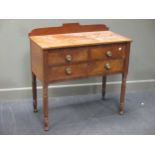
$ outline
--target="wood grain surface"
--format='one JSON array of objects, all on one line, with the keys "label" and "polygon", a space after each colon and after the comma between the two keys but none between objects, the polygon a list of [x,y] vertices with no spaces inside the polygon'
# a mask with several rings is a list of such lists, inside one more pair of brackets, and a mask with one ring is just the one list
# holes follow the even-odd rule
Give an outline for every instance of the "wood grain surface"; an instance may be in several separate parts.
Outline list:
[{"label": "wood grain surface", "polygon": [[32,36],[29,38],[43,49],[58,48],[70,47],[79,46],[92,45],[105,44],[123,42],[129,42],[132,40],[128,38],[115,33],[110,31],[97,31],[93,32],[88,32],[76,33],[60,34],[52,35],[36,36]]}]

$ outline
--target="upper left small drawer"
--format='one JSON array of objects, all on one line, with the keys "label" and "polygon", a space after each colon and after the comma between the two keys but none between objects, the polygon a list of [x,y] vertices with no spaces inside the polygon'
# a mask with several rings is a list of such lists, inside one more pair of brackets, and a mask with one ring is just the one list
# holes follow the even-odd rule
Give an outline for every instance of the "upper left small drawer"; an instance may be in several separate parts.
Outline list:
[{"label": "upper left small drawer", "polygon": [[83,62],[88,61],[88,48],[85,48],[81,47],[79,48],[74,48],[64,49],[60,49],[50,50],[48,53],[48,64],[49,66],[56,65],[66,64],[78,62]]}]

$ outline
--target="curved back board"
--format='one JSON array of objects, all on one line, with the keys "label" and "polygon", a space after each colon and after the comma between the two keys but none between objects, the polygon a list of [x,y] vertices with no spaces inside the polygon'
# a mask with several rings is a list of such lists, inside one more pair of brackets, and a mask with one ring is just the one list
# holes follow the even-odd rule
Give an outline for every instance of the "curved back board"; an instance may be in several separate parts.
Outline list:
[{"label": "curved back board", "polygon": [[40,28],[32,30],[29,34],[29,36],[36,36],[47,35],[58,34],[73,33],[86,32],[101,31],[108,31],[109,29],[106,25],[102,24],[96,25],[81,25],[78,23],[67,23],[65,24],[64,24],[60,27],[54,27]]}]

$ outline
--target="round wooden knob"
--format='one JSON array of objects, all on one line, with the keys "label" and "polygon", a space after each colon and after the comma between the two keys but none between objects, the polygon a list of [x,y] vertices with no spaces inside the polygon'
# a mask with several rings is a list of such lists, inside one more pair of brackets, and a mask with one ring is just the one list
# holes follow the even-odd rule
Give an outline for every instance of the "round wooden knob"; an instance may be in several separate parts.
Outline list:
[{"label": "round wooden knob", "polygon": [[106,54],[108,57],[112,57],[112,52],[111,51],[107,51]]},{"label": "round wooden knob", "polygon": [[65,73],[68,75],[71,75],[72,73],[72,69],[69,67],[65,69]]},{"label": "round wooden knob", "polygon": [[106,70],[110,70],[111,68],[110,64],[108,63],[106,63],[104,67],[105,67]]},{"label": "round wooden knob", "polygon": [[72,56],[70,55],[66,55],[65,59],[67,60],[65,61],[71,62],[72,60]]}]

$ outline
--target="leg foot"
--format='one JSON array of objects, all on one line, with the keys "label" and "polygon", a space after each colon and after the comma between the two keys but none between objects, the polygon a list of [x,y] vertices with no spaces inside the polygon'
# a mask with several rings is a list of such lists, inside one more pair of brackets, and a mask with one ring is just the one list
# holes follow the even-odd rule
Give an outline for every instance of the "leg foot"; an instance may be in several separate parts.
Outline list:
[{"label": "leg foot", "polygon": [[39,111],[36,109],[34,109],[33,112],[36,113]]},{"label": "leg foot", "polygon": [[119,111],[120,115],[123,115],[124,113],[124,102],[122,103],[121,101],[120,106],[120,110]]},{"label": "leg foot", "polygon": [[124,111],[120,111],[119,114],[122,115],[124,114]]},{"label": "leg foot", "polygon": [[33,102],[33,112],[36,112],[34,113],[38,112],[37,108],[37,104],[35,99]]},{"label": "leg foot", "polygon": [[44,127],[44,131],[48,131],[48,127]]},{"label": "leg foot", "polygon": [[47,117],[45,118],[44,119],[44,131],[48,131],[48,117]]}]

